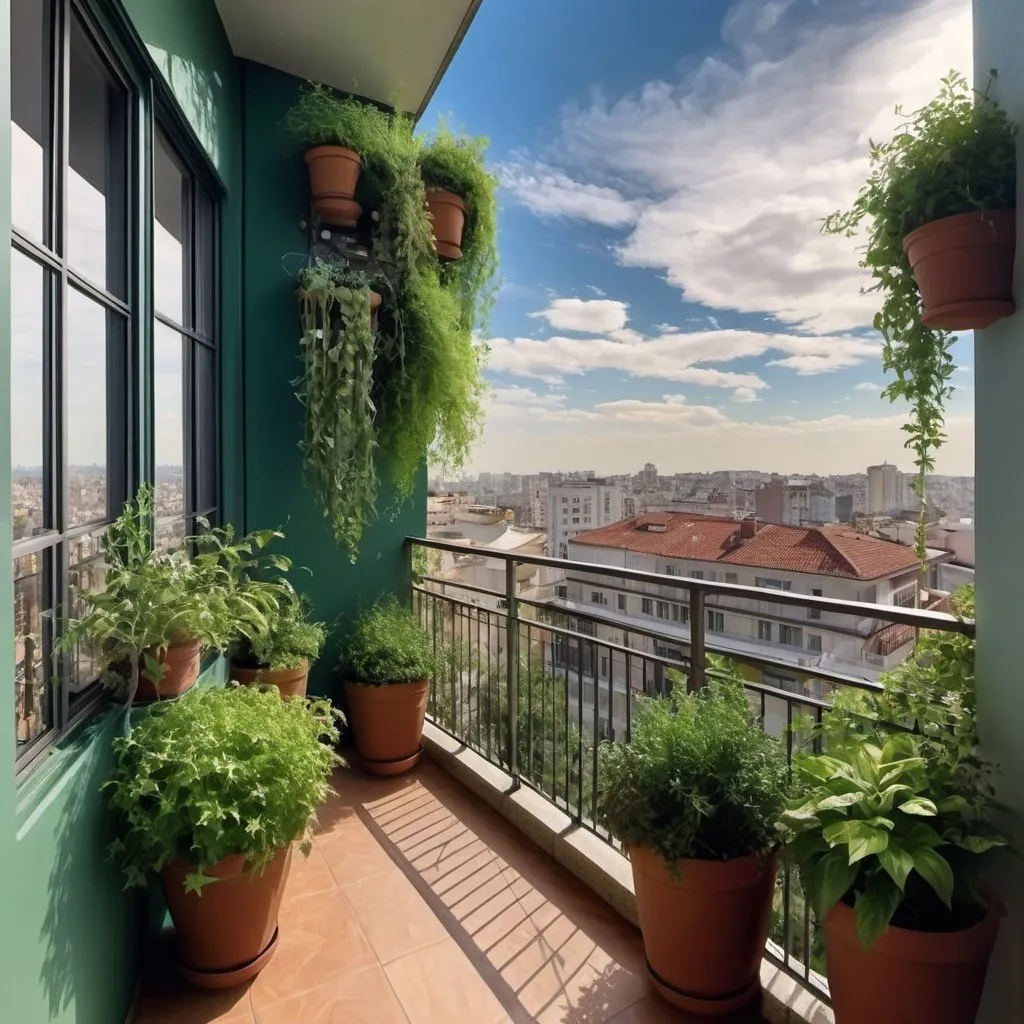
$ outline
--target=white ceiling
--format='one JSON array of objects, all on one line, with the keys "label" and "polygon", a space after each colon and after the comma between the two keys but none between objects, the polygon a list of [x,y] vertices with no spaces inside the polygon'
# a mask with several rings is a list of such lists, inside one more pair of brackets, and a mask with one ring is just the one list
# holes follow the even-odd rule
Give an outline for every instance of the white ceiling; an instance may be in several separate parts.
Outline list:
[{"label": "white ceiling", "polygon": [[337,88],[417,114],[421,113],[474,15],[481,0],[215,0],[235,55],[272,66],[301,78],[320,81]]}]

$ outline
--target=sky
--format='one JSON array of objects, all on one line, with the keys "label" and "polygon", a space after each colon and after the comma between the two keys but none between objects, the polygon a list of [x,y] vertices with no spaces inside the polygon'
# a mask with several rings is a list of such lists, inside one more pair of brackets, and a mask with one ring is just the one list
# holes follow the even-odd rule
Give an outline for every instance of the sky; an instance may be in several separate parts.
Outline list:
[{"label": "sky", "polygon": [[[427,129],[442,115],[456,128],[491,138],[489,161],[498,178],[501,284],[489,327],[487,423],[470,468],[525,473],[587,467],[601,473],[635,472],[651,460],[664,472],[752,469],[821,474],[857,472],[884,460],[913,469],[903,443],[906,408],[882,398],[881,340],[870,326],[879,301],[858,261],[858,241],[820,235],[820,218],[851,203],[867,173],[869,140],[887,137],[897,123],[895,104],[911,110],[930,100],[950,68],[972,75],[970,0],[560,0],[485,0],[420,124]],[[956,392],[947,407],[947,442],[937,455],[937,473],[973,475],[973,336],[967,333],[954,346]]]}]

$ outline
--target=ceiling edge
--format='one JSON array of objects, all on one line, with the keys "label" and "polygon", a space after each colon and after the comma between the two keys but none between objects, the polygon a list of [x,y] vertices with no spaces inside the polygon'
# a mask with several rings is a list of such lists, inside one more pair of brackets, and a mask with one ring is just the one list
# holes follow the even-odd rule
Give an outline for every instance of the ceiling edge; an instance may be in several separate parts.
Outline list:
[{"label": "ceiling edge", "polygon": [[472,0],[470,5],[426,93],[414,115],[414,122],[418,122],[432,98],[441,80],[447,71],[451,62],[462,43],[481,5],[482,0]]}]

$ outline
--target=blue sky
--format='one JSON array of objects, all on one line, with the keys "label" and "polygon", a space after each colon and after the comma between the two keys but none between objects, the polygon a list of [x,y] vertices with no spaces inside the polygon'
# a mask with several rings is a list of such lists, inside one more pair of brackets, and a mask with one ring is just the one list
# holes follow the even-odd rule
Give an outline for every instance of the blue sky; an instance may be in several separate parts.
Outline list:
[{"label": "blue sky", "polygon": [[[859,471],[884,458],[910,469],[901,431],[904,410],[878,398],[884,379],[871,320],[878,298],[861,292],[869,280],[857,266],[856,241],[820,236],[820,217],[851,202],[867,169],[867,141],[892,131],[896,102],[911,108],[929,100],[951,66],[971,74],[971,0],[557,0],[486,0],[421,124],[427,128],[442,114],[456,127],[491,138],[490,160],[500,180],[501,291],[486,337],[490,344],[488,423],[472,464],[479,469],[525,472],[586,467],[605,473],[633,471],[652,460],[665,472],[736,467],[822,473]],[[958,388],[947,414],[948,442],[938,456],[938,472],[973,474],[973,339],[969,335],[957,342]]]}]

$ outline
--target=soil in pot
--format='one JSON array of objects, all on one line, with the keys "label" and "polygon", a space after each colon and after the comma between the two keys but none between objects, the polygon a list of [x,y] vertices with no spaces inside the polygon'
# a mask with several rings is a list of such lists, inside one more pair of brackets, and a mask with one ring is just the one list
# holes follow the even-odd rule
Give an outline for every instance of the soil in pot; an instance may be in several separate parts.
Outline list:
[{"label": "soil in pot", "polygon": [[199,674],[202,645],[200,640],[171,643],[166,650],[156,656],[163,667],[163,673],[157,687],[143,672],[144,664],[141,658],[138,686],[135,697],[135,703],[140,704],[177,697],[191,689]]},{"label": "soil in pot", "polygon": [[344,685],[349,719],[361,765],[369,773],[384,775],[398,774],[413,767],[419,760],[429,684],[427,680],[375,686],[345,681]]},{"label": "soil in pot", "polygon": [[305,661],[299,668],[279,669],[275,670],[263,667],[245,667],[232,662],[229,672],[230,679],[245,685],[253,685],[266,684],[275,686],[280,692],[285,700],[295,696],[306,696],[309,671],[309,664]]},{"label": "soil in pot", "polygon": [[330,145],[314,147],[306,152],[305,157],[309,172],[311,196],[318,216],[327,223],[342,227],[355,227],[363,210],[354,198],[361,172],[361,160],[359,155],[348,148]]},{"label": "soil in pot", "polygon": [[993,901],[983,919],[972,926],[953,932],[923,932],[890,926],[868,950],[864,950],[857,935],[854,909],[843,902],[836,905],[827,917],[825,929],[827,972],[836,1024],[971,1024],[976,1020],[989,959],[997,935],[1000,909]]},{"label": "soil in pot", "polygon": [[923,306],[922,321],[930,327],[951,330],[981,329],[1013,313],[1012,284],[1015,250],[1016,210],[1010,209],[951,216],[925,225],[906,236],[903,243],[921,294]]},{"label": "soil in pot", "polygon": [[751,855],[724,861],[688,859],[678,861],[678,874],[671,872],[663,859],[645,847],[630,846],[628,851],[632,867],[637,904],[649,972],[655,988],[670,1003],[690,1013],[718,1016],[734,1013],[758,999],[760,991],[760,965],[769,928],[776,872],[775,855]]},{"label": "soil in pot", "polygon": [[176,930],[178,966],[188,980],[203,988],[226,988],[241,984],[256,974],[269,960],[276,945],[278,912],[291,862],[292,851],[290,846],[279,852],[262,873],[247,874],[244,855],[229,856],[205,872],[219,880],[203,887],[201,895],[185,891],[184,880],[190,869],[182,860],[171,862],[163,870],[161,877],[163,892]]},{"label": "soil in pot", "polygon": [[431,219],[437,255],[456,261],[462,257],[461,246],[465,223],[465,203],[459,195],[440,189],[428,189],[426,193],[428,212]]}]

